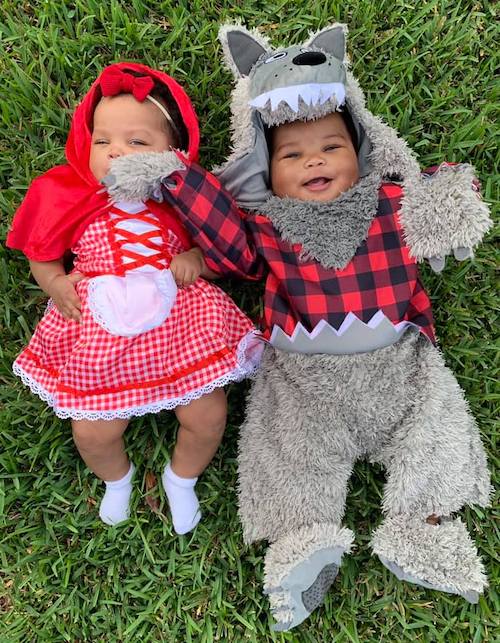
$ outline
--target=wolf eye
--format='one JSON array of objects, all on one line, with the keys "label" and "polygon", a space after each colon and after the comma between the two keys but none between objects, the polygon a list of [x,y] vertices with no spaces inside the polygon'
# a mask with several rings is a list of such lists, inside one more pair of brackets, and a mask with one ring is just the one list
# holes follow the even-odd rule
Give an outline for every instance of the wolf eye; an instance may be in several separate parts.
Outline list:
[{"label": "wolf eye", "polygon": [[266,64],[276,61],[274,60],[278,60],[287,56],[287,52],[285,51],[284,51],[275,54],[269,58],[264,61],[264,64]]}]

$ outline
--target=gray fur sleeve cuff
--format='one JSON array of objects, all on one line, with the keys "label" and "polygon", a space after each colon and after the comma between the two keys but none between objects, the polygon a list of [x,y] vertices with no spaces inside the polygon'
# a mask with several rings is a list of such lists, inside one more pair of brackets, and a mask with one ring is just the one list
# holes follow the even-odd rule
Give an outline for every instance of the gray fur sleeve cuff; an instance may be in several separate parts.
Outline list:
[{"label": "gray fur sleeve cuff", "polygon": [[186,166],[174,151],[166,151],[164,152],[150,152],[126,155],[115,159],[111,162],[110,172],[103,180],[111,199],[115,202],[122,201],[145,201],[151,197],[161,201],[161,184],[163,180],[175,171],[184,170]]},{"label": "gray fur sleeve cuff", "polygon": [[472,249],[478,245],[487,231],[491,228],[492,224],[487,204],[483,202],[474,184],[476,180],[473,167],[467,163],[453,166],[442,164],[432,176],[413,176],[404,183],[404,196],[401,203],[400,217],[406,241],[412,255],[420,261],[426,258],[444,257],[453,252],[457,258],[466,257],[465,249]]}]

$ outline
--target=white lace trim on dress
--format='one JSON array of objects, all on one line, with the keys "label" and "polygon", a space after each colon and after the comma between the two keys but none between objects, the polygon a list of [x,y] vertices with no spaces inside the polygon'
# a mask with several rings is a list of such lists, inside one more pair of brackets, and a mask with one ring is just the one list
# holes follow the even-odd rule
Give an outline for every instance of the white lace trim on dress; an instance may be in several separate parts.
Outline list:
[{"label": "white lace trim on dress", "polygon": [[259,366],[264,344],[258,331],[252,331],[240,340],[237,350],[237,365],[232,371],[203,386],[181,397],[164,399],[151,404],[129,407],[121,409],[102,411],[85,410],[57,407],[53,396],[15,362],[13,366],[13,371],[31,391],[52,407],[57,417],[64,419],[110,420],[118,418],[126,419],[136,416],[140,416],[150,413],[156,413],[163,410],[171,410],[181,405],[186,405],[198,398],[232,382],[238,382],[255,374]]}]

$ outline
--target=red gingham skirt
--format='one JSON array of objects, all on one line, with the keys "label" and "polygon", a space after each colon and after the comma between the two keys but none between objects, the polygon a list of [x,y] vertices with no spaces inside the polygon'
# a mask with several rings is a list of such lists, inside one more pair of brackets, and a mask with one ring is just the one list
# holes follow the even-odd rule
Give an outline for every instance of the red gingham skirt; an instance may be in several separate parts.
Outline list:
[{"label": "red gingham skirt", "polygon": [[28,386],[51,406],[59,417],[79,419],[102,419],[125,418],[183,405],[231,381],[241,380],[256,370],[261,342],[255,334],[252,324],[227,295],[212,283],[199,278],[194,284],[179,291],[170,315],[160,326],[135,337],[123,337],[110,334],[95,322],[86,303],[88,279],[75,285],[82,304],[82,322],[65,320],[55,306],[50,306],[38,325],[30,342],[15,361],[13,369]]}]

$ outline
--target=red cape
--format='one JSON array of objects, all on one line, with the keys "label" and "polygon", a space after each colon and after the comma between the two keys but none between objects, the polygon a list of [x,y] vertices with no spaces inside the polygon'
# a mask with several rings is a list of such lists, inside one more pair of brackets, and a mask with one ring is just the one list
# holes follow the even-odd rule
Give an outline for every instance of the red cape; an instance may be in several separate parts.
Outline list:
[{"label": "red cape", "polygon": [[[37,261],[49,261],[61,259],[66,251],[74,245],[90,222],[107,210],[109,206],[109,197],[101,184],[96,181],[89,168],[89,159],[91,139],[91,127],[94,109],[101,97],[100,75],[75,111],[65,149],[67,164],[56,166],[33,181],[23,201],[15,214],[6,242],[8,247],[21,250],[30,259]],[[176,81],[166,74],[137,63],[118,63],[109,67],[124,70],[131,70],[150,76],[168,87],[183,117],[189,140],[187,152],[190,159],[197,160],[199,145],[199,129],[195,112],[188,96]],[[152,201],[147,202],[149,209],[162,218],[188,249],[192,245],[188,235],[169,207]]]}]

